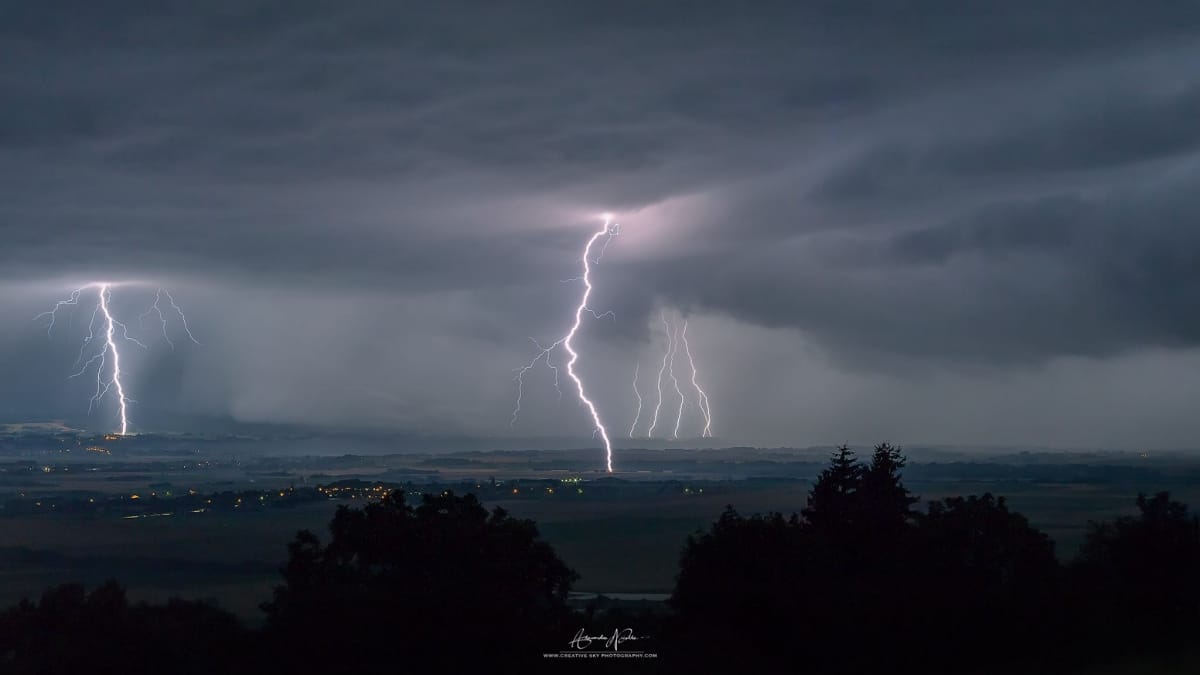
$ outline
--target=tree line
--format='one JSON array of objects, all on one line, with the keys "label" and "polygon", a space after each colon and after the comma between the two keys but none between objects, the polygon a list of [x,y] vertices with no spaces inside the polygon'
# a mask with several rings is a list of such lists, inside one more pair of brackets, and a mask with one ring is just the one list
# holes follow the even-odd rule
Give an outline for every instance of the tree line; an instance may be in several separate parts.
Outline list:
[{"label": "tree line", "polygon": [[131,603],[114,581],[88,591],[76,583],[56,587],[0,613],[0,673],[122,672],[135,673],[349,672],[364,668],[404,668],[561,670],[542,653],[561,650],[578,629],[603,636],[627,626],[648,641],[625,648],[653,648],[660,658],[636,665],[660,672],[743,670],[795,673],[944,672],[1068,672],[1132,655],[1195,644],[1200,621],[1200,520],[1166,493],[1137,497],[1138,515],[1092,524],[1079,554],[1064,565],[1049,538],[993,494],[943,499],[918,508],[918,500],[903,484],[904,457],[899,448],[881,443],[864,462],[846,447],[839,448],[812,487],[801,512],[742,515],[729,506],[710,527],[687,538],[667,611],[571,611],[566,598],[578,576],[539,535],[535,522],[484,507],[474,495],[424,495],[420,504],[410,506],[402,492],[360,508],[338,507],[325,543],[311,532],[300,531],[288,547],[288,559],[259,628],[249,629],[228,612],[201,602]]}]

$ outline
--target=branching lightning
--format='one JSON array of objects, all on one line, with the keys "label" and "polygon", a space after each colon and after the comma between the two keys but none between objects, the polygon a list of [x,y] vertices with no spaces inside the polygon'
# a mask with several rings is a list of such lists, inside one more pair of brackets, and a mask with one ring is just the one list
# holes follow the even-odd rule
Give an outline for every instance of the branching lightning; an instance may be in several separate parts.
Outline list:
[{"label": "branching lightning", "polygon": [[712,420],[708,396],[698,383],[697,379],[698,375],[696,366],[692,356],[687,338],[687,329],[688,323],[685,318],[680,336],[691,371],[691,382],[697,393],[697,403],[705,422],[701,435],[702,438],[712,438],[711,428]]},{"label": "branching lightning", "polygon": [[[669,378],[679,400],[676,419],[671,438],[677,441],[682,422],[684,408],[689,402],[688,398],[684,395],[674,368],[681,344],[691,370],[691,383],[696,393],[696,403],[704,422],[701,438],[712,438],[711,426],[712,421],[709,397],[698,381],[698,372],[687,337],[688,322],[684,319],[682,327],[667,320],[666,311],[661,311],[660,316],[666,338],[666,345],[657,378],[657,399],[649,428],[647,432],[647,438],[652,438],[659,421],[660,412],[664,402],[663,389],[664,376]],[[635,372],[635,394],[638,399],[639,418],[642,405],[640,393],[637,389]],[[638,422],[635,416],[634,427]]]},{"label": "branching lightning", "polygon": [[[599,435],[605,447],[607,472],[612,472],[612,444],[607,430],[602,421],[596,406],[586,394],[583,382],[574,369],[579,356],[572,342],[581,326],[585,311],[596,318],[615,316],[610,312],[598,313],[587,305],[593,288],[590,277],[592,264],[600,260],[611,238],[619,234],[619,225],[611,222],[611,217],[605,217],[603,227],[592,235],[585,246],[581,257],[582,265],[582,275],[571,281],[582,281],[583,292],[574,312],[572,324],[564,336],[544,348],[534,339],[535,344],[540,350],[529,363],[518,369],[515,378],[518,384],[517,399],[510,424],[514,424],[520,413],[524,374],[543,360],[554,370],[557,385],[557,367],[550,362],[552,352],[560,345],[568,355],[566,362],[567,374],[575,384],[580,401],[587,409],[593,422],[593,435]],[[595,259],[591,258],[594,245],[603,237],[604,241]]]},{"label": "branching lightning", "polygon": [[633,388],[637,401],[637,407],[634,419],[629,430],[629,438],[633,438],[637,426],[641,415],[643,404],[643,400],[638,387],[638,376],[640,368],[640,361],[635,366],[635,371],[633,381]]},{"label": "branching lightning", "polygon": [[[607,471],[612,472],[612,447],[610,438],[595,404],[587,395],[583,381],[574,368],[580,356],[573,347],[573,340],[581,327],[584,311],[596,318],[615,317],[611,311],[600,313],[588,306],[592,290],[591,267],[600,261],[613,237],[619,233],[619,227],[606,215],[603,228],[593,234],[583,249],[581,274],[569,279],[563,279],[562,283],[582,282],[583,291],[574,312],[573,322],[565,334],[553,343],[545,345],[530,337],[537,351],[529,361],[515,371],[517,386],[516,400],[509,425],[514,426],[521,412],[525,374],[542,362],[554,372],[554,384],[560,400],[562,396],[559,379],[559,369],[564,365],[568,375],[575,386],[581,405],[587,408],[593,423],[593,438],[600,437],[605,445]],[[664,308],[660,313],[666,344],[655,384],[656,397],[645,438],[653,439],[660,422],[665,399],[664,394],[664,378],[668,377],[678,401],[674,425],[670,430],[670,439],[679,440],[685,409],[694,402],[703,422],[700,438],[712,438],[712,417],[709,395],[701,385],[697,366],[687,337],[688,321],[675,312],[670,321]],[[643,412],[648,410],[649,403],[640,392],[640,360],[635,363],[632,384],[637,407],[628,433],[629,438],[636,437]],[[681,347],[691,371],[690,382],[695,394],[695,400],[686,395],[676,370],[676,361],[680,354]],[[555,351],[561,347],[567,353],[566,359],[553,360]]]},{"label": "branching lightning", "polygon": [[517,385],[517,393],[515,406],[510,421],[510,427],[514,426],[520,414],[523,395],[523,378],[526,372],[532,369],[540,361],[544,361],[554,374],[554,385],[560,400],[562,393],[559,384],[558,369],[551,360],[551,354],[554,349],[563,343],[563,339],[559,340],[547,347],[543,347],[535,338],[530,337],[530,339],[539,350],[532,360],[517,370],[515,378]]},{"label": "branching lightning", "polygon": [[666,371],[671,354],[671,345],[673,341],[671,332],[671,328],[665,317],[665,311],[659,314],[666,332],[667,342],[667,348],[665,352],[662,364],[658,373],[657,382],[657,400],[649,429],[647,433],[647,438],[652,438],[654,430],[658,423],[659,415],[663,401],[663,395],[662,384],[663,376]]},{"label": "branching lightning", "polygon": [[[116,399],[119,417],[119,435],[129,435],[128,405],[135,402],[127,393],[122,378],[119,341],[130,342],[143,349],[148,349],[147,345],[129,334],[128,326],[116,318],[111,307],[112,287],[119,284],[107,282],[93,282],[73,290],[67,299],[58,301],[52,309],[36,316],[34,320],[47,319],[47,335],[52,334],[60,310],[80,306],[83,291],[94,288],[97,292],[97,301],[88,324],[88,333],[83,339],[76,362],[77,369],[68,379],[82,376],[95,366],[96,388],[89,402],[89,415],[99,402],[112,391]],[[166,290],[158,289],[152,306],[139,317],[143,320],[152,313],[158,316],[163,339],[174,349],[174,345],[167,332],[167,319],[160,304],[164,295],[172,310],[179,318],[183,329],[189,339],[196,344],[200,344],[191,332],[183,311]],[[97,341],[98,331],[102,339],[100,349],[89,354],[89,347]]]},{"label": "branching lightning", "polygon": [[675,362],[678,351],[679,339],[679,330],[677,326],[674,331],[674,336],[672,340],[670,355],[669,376],[673,383],[674,388],[679,399],[679,405],[677,413],[677,417],[674,428],[672,438],[677,440],[679,437],[679,432],[686,400],[680,388],[678,380],[675,374],[674,367]]},{"label": "branching lightning", "polygon": [[162,337],[174,351],[175,345],[167,333],[168,322],[161,307],[161,298],[165,295],[171,308],[179,318],[184,332],[194,344],[201,345],[191,332],[187,322],[186,316],[182,310],[176,303],[169,292],[159,287],[156,292],[155,300],[148,310],[139,317],[139,321],[143,322],[152,313],[156,315],[160,323]]}]

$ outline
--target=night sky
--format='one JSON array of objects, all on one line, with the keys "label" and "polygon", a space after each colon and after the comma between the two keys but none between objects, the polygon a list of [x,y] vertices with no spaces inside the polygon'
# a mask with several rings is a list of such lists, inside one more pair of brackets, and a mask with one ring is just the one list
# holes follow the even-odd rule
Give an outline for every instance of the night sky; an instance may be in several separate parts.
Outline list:
[{"label": "night sky", "polygon": [[[594,308],[617,318],[584,322],[579,368],[615,437],[624,436],[633,415],[632,371],[653,372],[662,357],[661,315],[688,317],[691,342],[720,440],[773,445],[876,442],[1128,447],[1193,447],[1200,429],[1200,21],[1197,2],[1036,1],[348,3],[238,2],[7,2],[0,12],[0,421],[67,419],[97,431],[112,428],[112,402],[86,414],[93,381],[70,379],[88,311],[48,335],[35,316],[88,280],[142,281],[113,291],[114,308],[137,334],[153,338],[157,326],[137,322],[161,285],[181,303],[202,346],[154,342],[126,359],[135,429],[203,431],[231,421],[480,436],[570,436],[589,442],[591,423],[567,390],[558,403],[549,370],[528,377],[523,417],[510,429],[515,369],[569,325],[581,246],[610,211],[623,226],[594,270]],[[687,410],[684,433],[698,433],[694,408]]]}]

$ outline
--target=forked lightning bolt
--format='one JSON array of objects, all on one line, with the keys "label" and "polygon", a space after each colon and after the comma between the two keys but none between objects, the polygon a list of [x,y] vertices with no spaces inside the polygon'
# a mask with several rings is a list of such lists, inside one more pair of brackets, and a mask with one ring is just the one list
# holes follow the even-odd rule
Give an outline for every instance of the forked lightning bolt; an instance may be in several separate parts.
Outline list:
[{"label": "forked lightning bolt", "polygon": [[173,351],[175,346],[167,332],[168,323],[161,306],[161,298],[165,295],[172,310],[179,318],[184,332],[194,344],[201,345],[191,332],[185,315],[181,308],[177,305],[170,293],[159,287],[156,292],[154,303],[138,319],[143,322],[152,313],[156,315],[160,323],[162,336]]},{"label": "forked lightning bolt", "polygon": [[671,354],[671,345],[673,341],[670,326],[666,319],[665,312],[661,312],[660,317],[663,324],[667,339],[667,348],[665,352],[662,364],[658,373],[657,382],[657,401],[654,410],[651,423],[647,433],[647,438],[652,438],[654,430],[658,423],[659,415],[663,401],[663,395],[662,384],[663,376],[666,371]]},{"label": "forked lightning bolt", "polygon": [[643,404],[643,400],[638,387],[638,375],[640,368],[640,362],[635,364],[635,371],[633,381],[633,388],[637,402],[637,407],[634,419],[629,430],[629,438],[633,438],[642,410]]},{"label": "forked lightning bolt", "polygon": [[[672,439],[678,439],[682,421],[684,407],[689,401],[683,393],[674,369],[675,362],[681,343],[691,371],[691,383],[696,393],[696,403],[704,422],[704,426],[701,432],[701,438],[712,438],[712,418],[709,397],[698,381],[698,370],[691,352],[687,336],[688,323],[684,319],[682,327],[674,326],[667,320],[666,311],[661,311],[660,316],[666,338],[666,346],[657,379],[657,399],[646,438],[652,438],[659,421],[660,412],[664,402],[663,389],[664,376],[669,377],[679,402],[675,424],[671,434]],[[636,426],[642,405],[642,399],[636,385],[636,369],[634,387],[638,402],[638,415],[635,419],[631,433]]]},{"label": "forked lightning bolt", "polygon": [[687,338],[687,331],[688,323],[686,318],[683,323],[682,330],[680,336],[691,371],[691,382],[697,393],[697,400],[698,406],[704,418],[705,424],[701,434],[702,438],[712,438],[711,428],[712,420],[708,396],[698,383],[697,379],[698,375]]},{"label": "forked lightning bolt", "polygon": [[[76,363],[79,368],[70,378],[82,376],[94,366],[96,370],[96,389],[89,402],[89,413],[111,390],[116,398],[120,422],[118,434],[123,436],[129,433],[128,405],[135,401],[127,395],[122,378],[119,341],[130,342],[145,350],[148,346],[130,335],[127,325],[115,318],[111,306],[112,286],[119,285],[107,282],[93,282],[73,290],[67,299],[58,301],[52,309],[37,316],[35,320],[48,318],[47,335],[53,331],[60,309],[79,306],[83,291],[94,288],[97,292],[97,301],[88,324],[88,334],[84,337]],[[163,339],[175,348],[167,333],[167,320],[160,305],[161,299],[165,295],[172,309],[179,317],[184,331],[193,342],[199,344],[189,328],[183,311],[166,291],[159,289],[151,307],[142,315],[142,319],[155,312],[160,320]],[[97,324],[99,320],[103,346],[89,356],[89,348],[97,339]]]},{"label": "forked lightning bolt", "polygon": [[[517,401],[510,424],[514,424],[520,412],[521,398],[523,391],[523,376],[541,360],[545,360],[548,366],[555,370],[557,386],[557,367],[550,362],[551,353],[560,345],[568,355],[566,363],[567,374],[575,384],[580,401],[587,409],[593,422],[593,433],[599,435],[605,447],[607,472],[612,472],[612,447],[610,438],[593,401],[587,396],[583,382],[574,369],[579,356],[572,342],[581,326],[584,312],[598,318],[612,315],[611,311],[599,314],[587,306],[593,287],[590,276],[592,264],[602,256],[611,238],[619,234],[619,224],[609,222],[612,218],[606,217],[602,228],[593,234],[585,246],[581,257],[582,265],[582,275],[570,281],[582,281],[583,292],[574,312],[572,324],[564,336],[544,348],[534,340],[540,350],[531,361],[517,370],[516,378],[518,385]],[[591,259],[593,246],[603,238],[604,242],[595,260]]]},{"label": "forked lightning bolt", "polygon": [[670,356],[669,375],[673,383],[674,388],[679,399],[679,405],[677,413],[677,417],[674,428],[672,438],[677,440],[679,437],[679,431],[682,419],[684,407],[686,400],[680,388],[678,380],[675,374],[674,367],[675,362],[678,351],[679,339],[679,329],[677,326],[674,331],[674,337],[672,341]]}]

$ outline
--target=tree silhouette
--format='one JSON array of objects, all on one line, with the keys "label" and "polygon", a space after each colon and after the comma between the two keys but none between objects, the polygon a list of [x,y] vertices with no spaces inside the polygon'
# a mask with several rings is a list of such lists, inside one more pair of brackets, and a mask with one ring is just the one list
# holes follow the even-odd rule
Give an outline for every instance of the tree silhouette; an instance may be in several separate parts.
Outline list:
[{"label": "tree silhouette", "polygon": [[929,553],[925,561],[934,576],[948,582],[961,583],[975,590],[1008,594],[1025,585],[1040,587],[1048,577],[1053,577],[1057,568],[1053,542],[1043,533],[1033,528],[1025,517],[1008,509],[1005,498],[986,493],[981,496],[955,497],[929,503],[927,513],[917,518],[918,534]]},{"label": "tree silhouette", "polygon": [[788,640],[798,620],[808,609],[802,582],[808,575],[813,558],[809,535],[796,516],[787,519],[779,513],[743,517],[729,506],[708,532],[697,533],[687,540],[682,554],[676,587],[670,601],[676,619],[668,628],[671,642],[677,646],[670,658],[690,667],[707,668],[759,665],[761,655],[772,655],[777,645]]},{"label": "tree silhouette", "polygon": [[907,463],[900,448],[885,442],[874,448],[870,464],[862,471],[859,488],[864,520],[876,534],[901,532],[913,514],[911,507],[920,500],[911,494],[903,485],[901,471]]},{"label": "tree silhouette", "polygon": [[802,517],[777,514],[743,517],[730,507],[708,531],[693,535],[685,545],[672,604],[678,615],[673,629],[686,646],[680,650],[696,659],[695,665],[769,666],[779,654],[779,647],[801,637],[828,649],[805,654],[805,668],[822,672],[856,672],[872,666],[865,651],[848,649],[858,639],[869,639],[883,652],[894,648],[900,635],[895,624],[904,621],[913,599],[907,580],[910,557],[906,553],[910,533],[911,505],[916,501],[903,485],[900,473],[905,461],[898,448],[885,444],[876,447],[870,464],[864,467],[846,445],[838,448],[810,490]]},{"label": "tree silhouette", "polygon": [[[841,673],[962,670],[963,662],[991,644],[1011,644],[996,661],[1040,658],[1042,638],[1029,632],[1053,601],[1060,570],[1049,539],[991,495],[933,502],[925,515],[912,510],[916,500],[901,480],[905,460],[899,448],[885,443],[875,446],[869,465],[862,466],[846,446],[838,448],[810,491],[802,518],[777,514],[742,516],[729,507],[709,530],[692,536],[685,546],[671,606],[677,612],[670,635],[693,667],[732,667],[778,672]],[[804,643],[802,664],[786,659],[798,643]]]},{"label": "tree silhouette", "polygon": [[848,446],[843,445],[838,448],[831,458],[829,466],[821,472],[807,499],[807,506],[801,511],[805,519],[812,528],[833,532],[844,531],[854,528],[858,513],[858,492],[863,479],[864,469]]},{"label": "tree silhouette", "polygon": [[[289,546],[289,560],[283,571],[284,584],[275,589],[273,600],[265,604],[268,632],[280,651],[276,660],[308,669],[321,664],[342,671],[352,667],[391,664],[437,664],[459,668],[485,663],[538,659],[545,640],[567,641],[564,621],[569,615],[564,601],[576,576],[539,537],[533,521],[514,519],[498,508],[489,514],[473,495],[426,495],[415,509],[406,504],[404,492],[398,491],[385,500],[355,509],[340,506],[330,525],[331,541],[323,546],[312,532],[301,531]],[[296,651],[297,647],[321,644],[321,650]]]},{"label": "tree silhouette", "polygon": [[999,642],[1010,646],[1010,657],[1018,656],[1027,661],[1043,661],[1058,645],[1060,619],[1057,612],[1062,571],[1054,553],[1054,545],[1046,535],[1031,526],[1025,517],[1008,509],[1004,498],[985,493],[981,496],[955,497],[929,503],[927,513],[916,517],[915,546],[911,547],[910,586],[920,592],[911,610],[913,622],[938,626],[943,642],[934,659],[950,666],[966,662]]},{"label": "tree silhouette", "polygon": [[165,606],[129,605],[122,586],[110,581],[88,593],[81,584],[68,584],[48,589],[37,604],[25,600],[0,615],[0,672],[21,674],[60,673],[161,673],[166,669],[178,673],[242,672],[247,661],[241,656],[246,648],[246,632],[231,614],[202,603],[171,599]]},{"label": "tree silhouette", "polygon": [[1170,500],[1169,492],[1161,492],[1150,498],[1139,494],[1137,501],[1139,516],[1121,517],[1111,523],[1093,523],[1073,569],[1082,603],[1089,604],[1093,617],[1102,617],[1109,626],[1121,625],[1122,630],[1162,634],[1195,625],[1200,618],[1200,519],[1189,514],[1186,505]]}]

